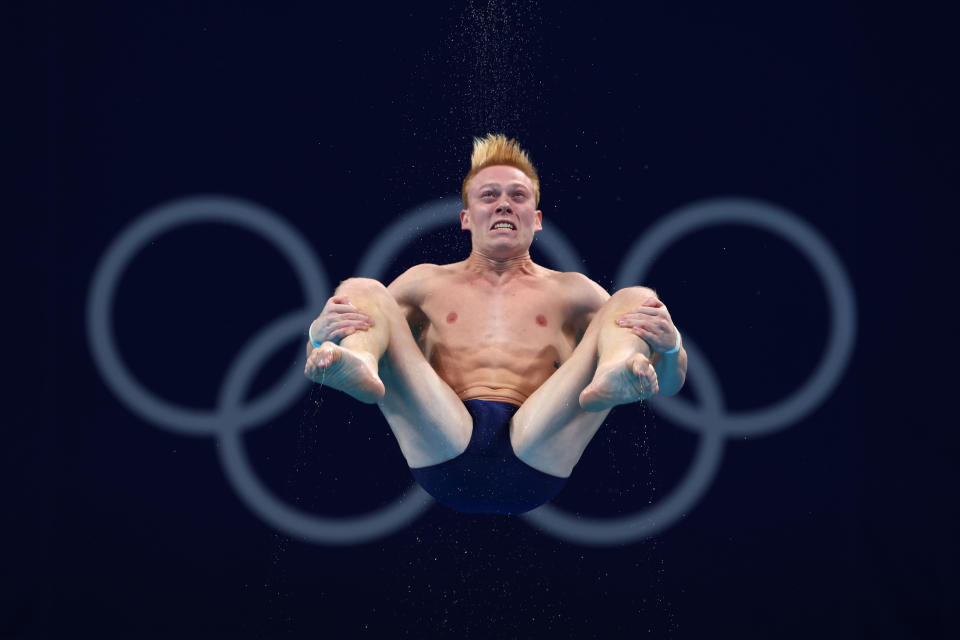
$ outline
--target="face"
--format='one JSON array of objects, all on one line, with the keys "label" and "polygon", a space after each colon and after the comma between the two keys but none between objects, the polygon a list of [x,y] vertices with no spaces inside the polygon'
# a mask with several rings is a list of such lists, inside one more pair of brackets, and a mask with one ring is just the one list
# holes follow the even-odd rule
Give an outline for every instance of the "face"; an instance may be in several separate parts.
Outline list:
[{"label": "face", "polygon": [[536,209],[535,197],[531,181],[523,172],[513,166],[495,165],[479,171],[468,183],[468,208],[461,211],[461,228],[471,231],[473,248],[496,257],[510,257],[523,254],[529,250],[535,232],[542,229],[542,212]]}]

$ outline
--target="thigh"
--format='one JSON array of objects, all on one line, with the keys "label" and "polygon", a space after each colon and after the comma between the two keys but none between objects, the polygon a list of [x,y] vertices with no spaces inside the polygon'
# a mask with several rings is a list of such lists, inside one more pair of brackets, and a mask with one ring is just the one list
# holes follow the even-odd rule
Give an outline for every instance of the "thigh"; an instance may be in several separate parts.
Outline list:
[{"label": "thigh", "polygon": [[568,360],[525,401],[514,417],[511,426],[511,442],[518,458],[542,472],[561,477],[568,477],[588,444],[610,411],[586,412],[579,405],[579,394],[592,379],[597,367],[597,343],[599,331],[599,317],[603,314],[598,314]]},{"label": "thigh", "polygon": [[628,287],[618,291],[606,301],[590,323],[584,336],[569,359],[538,389],[530,396],[515,415],[511,430],[511,442],[518,457],[531,466],[546,473],[565,477],[569,476],[587,446],[609,413],[610,409],[598,412],[585,412],[579,404],[580,394],[595,376],[602,340],[610,350],[610,330],[630,332],[612,324],[613,320],[621,314],[637,307],[655,293],[646,287]]},{"label": "thigh", "polygon": [[378,405],[390,426],[410,467],[421,467],[439,463],[454,458],[466,449],[472,432],[472,420],[463,403],[449,385],[443,381],[425,358],[411,332],[404,316],[392,298],[383,307],[389,323],[389,344],[379,363],[379,375],[385,386],[385,395]]}]

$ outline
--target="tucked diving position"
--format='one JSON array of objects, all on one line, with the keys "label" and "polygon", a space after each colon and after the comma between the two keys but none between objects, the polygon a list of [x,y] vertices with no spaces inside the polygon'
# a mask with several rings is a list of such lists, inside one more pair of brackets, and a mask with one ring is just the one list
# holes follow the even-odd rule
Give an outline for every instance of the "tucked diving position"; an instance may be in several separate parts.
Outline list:
[{"label": "tucked diving position", "polygon": [[539,177],[528,156],[516,141],[497,134],[475,140],[470,169],[462,184],[461,228],[470,232],[472,249],[464,261],[441,265],[419,263],[386,286],[374,279],[354,278],[343,280],[310,328],[305,374],[310,379],[341,391],[362,402],[379,405],[417,482],[438,501],[458,511],[516,514],[536,508],[559,494],[588,444],[613,406],[641,401],[655,394],[675,395],[684,384],[688,358],[666,306],[652,289],[640,286],[621,289],[612,295],[580,272],[557,272],[534,263],[528,253],[535,233],[542,229]]}]

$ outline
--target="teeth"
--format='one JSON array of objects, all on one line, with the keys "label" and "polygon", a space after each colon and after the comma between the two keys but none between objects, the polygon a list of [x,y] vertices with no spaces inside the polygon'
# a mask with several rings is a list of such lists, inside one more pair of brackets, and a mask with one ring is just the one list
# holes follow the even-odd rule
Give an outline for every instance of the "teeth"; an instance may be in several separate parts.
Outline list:
[{"label": "teeth", "polygon": [[493,226],[494,229],[503,228],[512,229],[514,228],[511,224],[507,223],[499,223]]}]

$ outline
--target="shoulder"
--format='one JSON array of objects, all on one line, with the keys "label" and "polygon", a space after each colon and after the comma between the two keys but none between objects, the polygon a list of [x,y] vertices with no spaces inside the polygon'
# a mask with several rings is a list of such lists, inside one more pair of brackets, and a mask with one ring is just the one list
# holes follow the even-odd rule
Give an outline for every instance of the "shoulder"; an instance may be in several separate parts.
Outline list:
[{"label": "shoulder", "polygon": [[611,296],[602,286],[580,272],[557,272],[557,279],[573,307],[584,312],[592,312],[598,310]]},{"label": "shoulder", "polygon": [[560,286],[561,294],[565,300],[569,321],[576,331],[578,343],[595,315],[611,296],[604,288],[580,272],[559,272],[555,275]]},{"label": "shoulder", "polygon": [[445,266],[428,263],[422,263],[411,267],[397,277],[391,285],[395,283],[403,283],[420,280],[437,276],[445,270]]},{"label": "shoulder", "polygon": [[409,268],[388,285],[387,289],[399,303],[418,305],[428,289],[435,281],[445,273],[444,267],[434,264],[424,263]]}]

